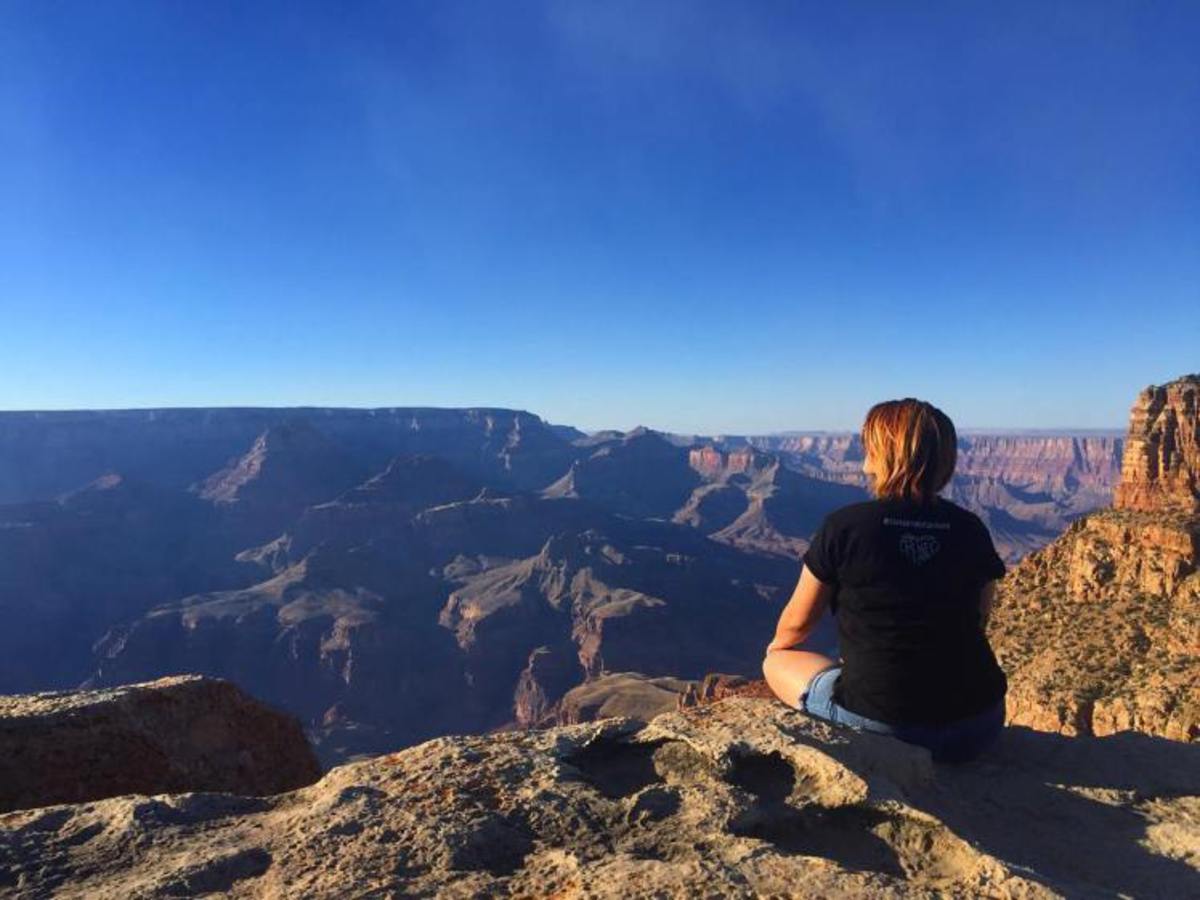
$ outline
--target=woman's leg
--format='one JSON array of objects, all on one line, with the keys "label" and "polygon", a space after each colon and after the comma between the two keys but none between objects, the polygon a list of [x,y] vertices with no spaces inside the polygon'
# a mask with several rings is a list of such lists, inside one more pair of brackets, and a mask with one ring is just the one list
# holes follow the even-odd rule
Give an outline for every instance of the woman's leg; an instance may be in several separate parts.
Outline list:
[{"label": "woman's leg", "polygon": [[776,649],[768,651],[763,663],[763,672],[769,686],[778,698],[792,707],[801,708],[801,696],[807,689],[810,681],[818,673],[833,666],[838,665],[837,661],[821,654],[809,651]]}]

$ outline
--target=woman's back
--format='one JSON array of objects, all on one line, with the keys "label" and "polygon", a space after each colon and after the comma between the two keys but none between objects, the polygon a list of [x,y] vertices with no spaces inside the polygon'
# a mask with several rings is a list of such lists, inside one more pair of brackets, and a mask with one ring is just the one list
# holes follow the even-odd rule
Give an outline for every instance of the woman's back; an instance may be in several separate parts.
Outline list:
[{"label": "woman's back", "polygon": [[828,516],[803,559],[816,578],[836,589],[830,602],[837,618],[843,669],[835,688],[835,700],[848,710],[881,722],[939,724],[970,716],[995,704],[1005,694],[1005,679],[984,636],[979,597],[986,582],[1004,575],[1004,565],[997,555],[985,526],[974,514],[937,497],[929,503],[903,499],[878,499],[845,507]]},{"label": "woman's back", "polygon": [[[911,397],[876,404],[868,412],[862,429],[863,471],[877,500],[848,506],[827,516],[806,554],[799,581],[783,611],[763,661],[764,676],[779,699],[827,721],[891,736],[929,748],[935,760],[962,761],[975,757],[999,735],[1004,723],[1006,682],[985,637],[984,616],[994,597],[994,581],[1005,573],[985,526],[974,514],[938,497],[953,475],[957,457],[957,433],[950,418],[931,404]],[[826,608],[836,612],[842,658],[838,661],[805,646]]]}]

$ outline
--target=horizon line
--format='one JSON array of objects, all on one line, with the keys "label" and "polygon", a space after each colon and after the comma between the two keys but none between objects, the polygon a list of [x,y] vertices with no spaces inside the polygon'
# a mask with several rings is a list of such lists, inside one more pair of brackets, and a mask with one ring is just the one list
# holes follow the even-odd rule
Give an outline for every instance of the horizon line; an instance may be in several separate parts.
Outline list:
[{"label": "horizon line", "polygon": [[[186,405],[131,407],[65,407],[14,409],[0,409],[0,416],[24,415],[37,416],[53,416],[75,414],[113,414],[216,411],[239,412],[315,412],[350,411],[366,413],[397,410],[507,412],[525,414],[536,418],[548,426],[573,428],[589,436],[605,432],[627,433],[643,427],[664,434],[682,437],[707,438],[812,436],[858,434],[858,426],[815,428],[785,427],[771,430],[735,431],[717,429],[706,431],[674,430],[638,424],[628,429],[612,427],[586,428],[570,423],[553,421],[526,408],[489,405],[440,406],[434,405],[395,405],[373,406],[337,405],[240,405]],[[957,427],[959,434],[1003,434],[1092,435],[1125,434],[1128,425],[1087,426],[968,425]]]}]

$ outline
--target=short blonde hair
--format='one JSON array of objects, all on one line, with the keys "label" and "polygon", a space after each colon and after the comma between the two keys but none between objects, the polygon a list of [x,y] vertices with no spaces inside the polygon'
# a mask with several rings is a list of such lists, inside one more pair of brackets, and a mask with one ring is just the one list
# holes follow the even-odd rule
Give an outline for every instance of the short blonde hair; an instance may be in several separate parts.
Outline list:
[{"label": "short blonde hair", "polygon": [[912,398],[877,403],[867,413],[861,434],[864,451],[873,464],[874,476],[872,490],[879,499],[906,499],[928,502],[948,483],[955,469],[957,458],[957,437],[955,427],[947,415],[930,403]]}]

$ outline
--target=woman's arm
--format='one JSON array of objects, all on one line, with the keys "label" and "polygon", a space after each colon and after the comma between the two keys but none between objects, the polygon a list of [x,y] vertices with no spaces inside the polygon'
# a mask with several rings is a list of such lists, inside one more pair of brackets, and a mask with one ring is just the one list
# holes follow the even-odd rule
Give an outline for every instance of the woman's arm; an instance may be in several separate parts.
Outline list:
[{"label": "woman's arm", "polygon": [[834,592],[834,587],[818,580],[805,565],[793,594],[781,614],[774,637],[766,651],[793,649],[801,645],[811,634],[825,610]]}]

